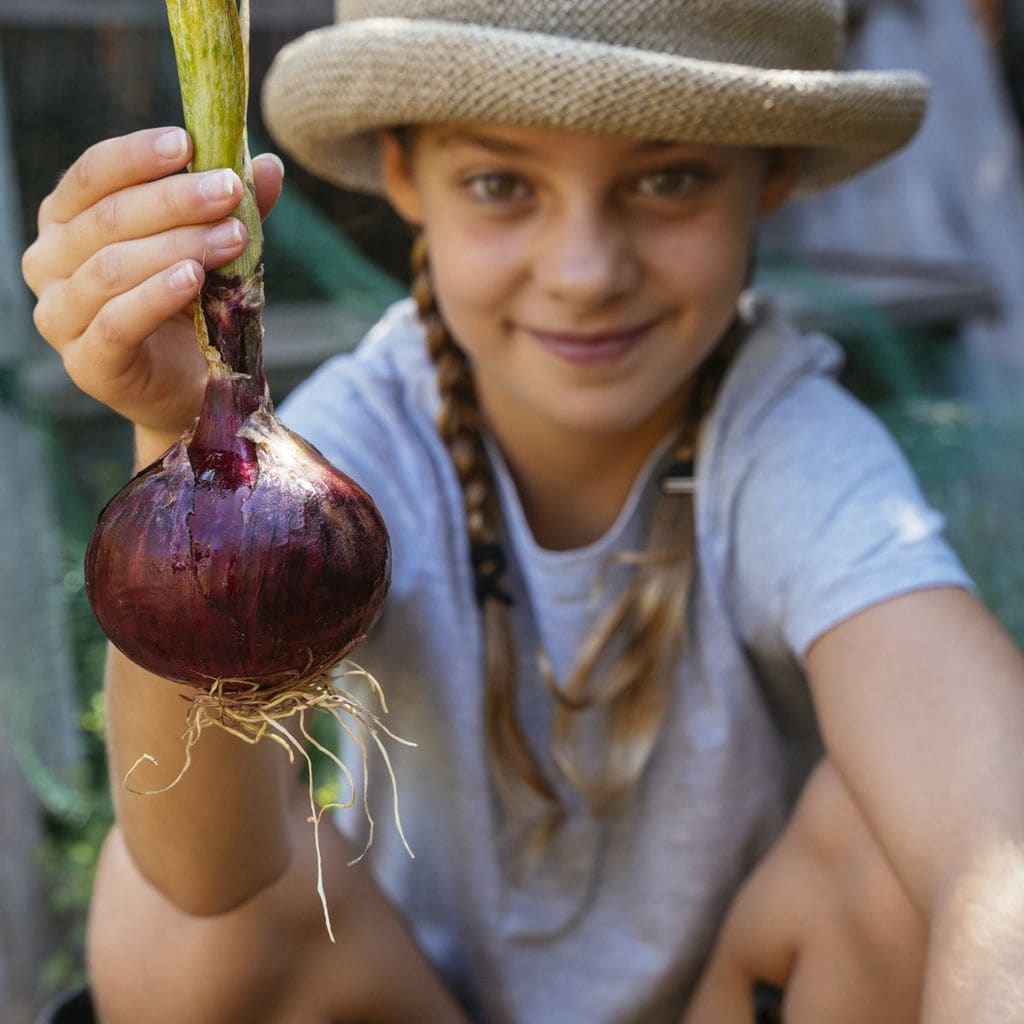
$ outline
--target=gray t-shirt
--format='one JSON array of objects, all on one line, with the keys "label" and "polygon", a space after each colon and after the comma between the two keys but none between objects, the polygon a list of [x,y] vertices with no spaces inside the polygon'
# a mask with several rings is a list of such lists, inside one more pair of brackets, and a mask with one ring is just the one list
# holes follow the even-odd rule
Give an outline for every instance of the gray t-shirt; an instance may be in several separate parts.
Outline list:
[{"label": "gray t-shirt", "polygon": [[[383,764],[371,759],[369,802],[377,825],[368,860],[426,952],[477,1022],[505,1024],[676,1024],[731,894],[779,829],[820,746],[801,660],[812,641],[841,620],[877,602],[920,587],[972,584],[941,537],[941,518],[926,505],[900,452],[877,420],[834,381],[842,353],[829,338],[799,335],[765,307],[729,372],[701,440],[696,499],[697,561],[688,640],[670,709],[646,772],[625,810],[598,822],[576,809],[539,867],[520,878],[507,869],[497,804],[489,782],[483,713],[482,640],[458,482],[433,425],[439,399],[413,306],[407,301],[393,307],[354,354],[335,358],[289,398],[282,416],[374,496],[392,533],[394,574],[386,610],[354,659],[381,681],[389,701],[388,727],[418,747],[389,746],[398,779],[402,823],[416,858],[407,857],[391,817],[391,794]],[[599,541],[579,550],[546,551],[533,540],[510,477],[492,446],[512,564],[513,620],[522,653],[520,709],[535,750],[545,757],[551,702],[530,655],[540,643],[562,678],[593,621],[609,554],[639,547],[667,451],[654,451],[615,524]],[[340,827],[359,838],[366,832],[357,807],[339,816]],[[359,777],[359,757],[350,748],[346,759]]]}]

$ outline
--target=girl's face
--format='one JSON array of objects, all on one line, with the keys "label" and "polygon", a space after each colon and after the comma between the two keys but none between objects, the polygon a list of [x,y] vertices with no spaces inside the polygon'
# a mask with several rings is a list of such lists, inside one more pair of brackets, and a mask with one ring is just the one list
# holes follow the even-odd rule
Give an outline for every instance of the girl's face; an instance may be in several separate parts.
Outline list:
[{"label": "girl's face", "polygon": [[385,177],[391,202],[407,220],[426,229],[435,294],[447,326],[472,363],[480,402],[499,439],[526,426],[610,435],[660,437],[679,416],[691,377],[732,321],[745,280],[755,219],[783,201],[795,177],[797,159],[788,152],[772,163],[759,151],[704,145],[670,144],[515,127],[449,124],[416,129],[407,147],[389,132],[383,136]]}]

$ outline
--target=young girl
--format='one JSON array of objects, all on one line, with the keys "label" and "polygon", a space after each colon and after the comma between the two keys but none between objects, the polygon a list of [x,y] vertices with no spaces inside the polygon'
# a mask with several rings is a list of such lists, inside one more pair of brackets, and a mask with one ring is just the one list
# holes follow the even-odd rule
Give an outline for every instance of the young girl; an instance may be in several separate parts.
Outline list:
[{"label": "young girl", "polygon": [[[364,838],[355,815],[324,841],[338,947],[328,944],[312,882],[309,829],[280,750],[206,733],[183,780],[158,798],[115,790],[118,818],[97,878],[90,937],[91,972],[105,1021],[471,1021],[666,1024],[682,1020],[734,894],[776,837],[783,836],[742,891],[691,1011],[713,1021],[730,1004],[752,1019],[749,982],[787,983],[790,1024],[840,1020],[807,992],[852,989],[883,941],[842,941],[858,909],[839,868],[861,849],[904,901],[888,921],[918,917],[928,948],[921,1021],[1024,1021],[1022,903],[1024,672],[1019,654],[978,602],[889,436],[833,379],[841,360],[834,342],[802,335],[746,291],[757,220],[795,193],[831,186],[889,154],[910,139],[923,113],[926,86],[912,74],[838,74],[844,12],[838,0],[580,0],[353,0],[339,5],[338,25],[298,40],[280,56],[265,86],[265,118],[281,145],[308,168],[341,185],[383,192],[417,231],[413,298],[389,311],[355,354],[335,359],[288,400],[284,418],[373,494],[391,530],[395,570],[387,609],[357,657],[388,689],[390,728],[419,745],[394,755],[412,861],[387,821],[391,796],[379,774],[368,780],[378,830],[365,867],[344,867]],[[36,322],[79,386],[134,422],[139,465],[154,460],[197,414],[204,374],[187,315],[205,272],[240,253],[239,182],[229,171],[182,177],[191,149],[183,131],[165,128],[99,143],[80,158],[45,202],[24,272],[38,299]],[[174,777],[181,759],[181,693],[111,653],[108,686],[111,777],[118,781],[143,750],[155,756],[154,788]],[[775,952],[820,938],[820,925],[772,928],[759,908],[785,906],[795,864],[826,865],[813,882],[835,908],[837,965]],[[265,212],[281,187],[279,164],[264,159],[255,170]],[[830,758],[788,832],[782,827],[823,747]],[[830,848],[828,823],[837,807],[857,824],[849,847]],[[921,993],[913,949],[900,982]],[[745,975],[737,932],[759,948]]]}]

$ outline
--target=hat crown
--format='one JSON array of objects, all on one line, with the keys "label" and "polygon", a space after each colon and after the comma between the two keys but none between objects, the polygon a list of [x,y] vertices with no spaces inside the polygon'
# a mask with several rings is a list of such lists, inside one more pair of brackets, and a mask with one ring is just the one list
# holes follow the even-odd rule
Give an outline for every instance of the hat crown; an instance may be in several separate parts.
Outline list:
[{"label": "hat crown", "polygon": [[440,21],[535,33],[634,48],[672,56],[768,68],[818,71],[838,68],[844,42],[845,0],[336,0],[336,18],[341,23],[373,18],[398,18],[427,21]]}]

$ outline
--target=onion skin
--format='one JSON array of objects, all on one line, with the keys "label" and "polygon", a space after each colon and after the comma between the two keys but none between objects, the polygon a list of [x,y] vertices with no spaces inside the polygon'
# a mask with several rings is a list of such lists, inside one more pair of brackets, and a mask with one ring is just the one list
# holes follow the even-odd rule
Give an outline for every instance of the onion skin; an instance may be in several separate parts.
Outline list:
[{"label": "onion skin", "polygon": [[102,510],[85,556],[87,598],[105,634],[133,662],[161,677],[203,688],[218,680],[227,689],[269,689],[317,677],[339,661],[367,633],[377,616],[390,582],[390,545],[383,518],[366,492],[276,419],[266,397],[255,398],[252,377],[210,377],[202,412],[195,426],[157,461],[134,477]]}]

